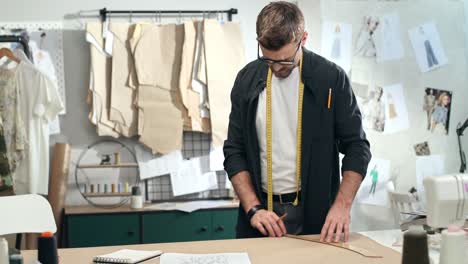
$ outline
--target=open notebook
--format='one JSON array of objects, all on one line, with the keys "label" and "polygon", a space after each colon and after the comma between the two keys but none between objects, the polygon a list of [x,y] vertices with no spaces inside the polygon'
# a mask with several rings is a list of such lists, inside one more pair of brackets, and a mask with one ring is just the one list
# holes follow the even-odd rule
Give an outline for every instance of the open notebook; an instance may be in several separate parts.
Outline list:
[{"label": "open notebook", "polygon": [[141,262],[158,256],[162,254],[162,251],[154,251],[132,250],[124,249],[109,254],[101,255],[94,257],[93,260],[94,263],[119,263],[132,264]]}]

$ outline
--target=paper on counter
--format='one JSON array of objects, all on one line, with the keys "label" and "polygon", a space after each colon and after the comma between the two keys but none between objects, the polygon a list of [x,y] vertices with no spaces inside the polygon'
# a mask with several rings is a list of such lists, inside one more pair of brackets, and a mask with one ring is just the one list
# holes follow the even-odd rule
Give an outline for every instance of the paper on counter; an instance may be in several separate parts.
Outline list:
[{"label": "paper on counter", "polygon": [[432,155],[428,156],[418,156],[416,159],[416,187],[421,203],[423,209],[425,209],[425,201],[426,203],[425,192],[423,182],[424,178],[432,176],[440,176],[445,174],[445,170],[444,157],[441,155]]},{"label": "paper on counter", "polygon": [[224,164],[224,158],[223,147],[215,147],[217,148],[212,148],[209,155],[210,159],[210,170],[213,171],[224,171],[224,167],[223,162]]},{"label": "paper on counter", "polygon": [[153,155],[150,151],[145,150],[143,146],[139,145],[135,145],[135,152],[139,168],[140,179],[142,180],[150,178],[169,174],[173,172],[177,171],[183,162],[183,157],[181,151],[175,151],[166,155],[158,156]]},{"label": "paper on counter", "polygon": [[351,68],[352,48],[352,25],[350,24],[340,23],[328,21],[323,22],[322,31],[321,55],[340,66],[347,72],[349,72]]},{"label": "paper on counter", "polygon": [[443,48],[442,43],[437,30],[435,23],[431,22],[432,23],[427,23],[411,29],[409,31],[409,35],[416,57],[420,69],[423,73],[440,67],[448,63],[448,59]]},{"label": "paper on counter", "polygon": [[383,87],[384,92],[383,95],[385,98],[384,100],[386,105],[385,110],[385,124],[384,133],[388,134],[403,131],[409,129],[409,120],[408,115],[403,88],[402,84],[392,85]]},{"label": "paper on counter", "polygon": [[182,195],[200,192],[208,190],[216,189],[218,188],[217,177],[216,172],[209,172],[209,156],[203,156],[199,157],[193,158],[189,160],[185,160],[180,166],[177,171],[170,173],[173,193],[174,196]]},{"label": "paper on counter", "polygon": [[207,254],[190,254],[170,253],[166,253],[161,256],[160,263],[163,264],[185,264],[189,263],[204,264],[249,264],[251,263],[249,258],[248,253],[229,253]]},{"label": "paper on counter", "polygon": [[200,201],[180,202],[171,202],[152,205],[144,208],[156,210],[181,211],[189,213],[202,209],[207,209],[223,207],[232,206],[233,202],[230,200],[204,200]]}]

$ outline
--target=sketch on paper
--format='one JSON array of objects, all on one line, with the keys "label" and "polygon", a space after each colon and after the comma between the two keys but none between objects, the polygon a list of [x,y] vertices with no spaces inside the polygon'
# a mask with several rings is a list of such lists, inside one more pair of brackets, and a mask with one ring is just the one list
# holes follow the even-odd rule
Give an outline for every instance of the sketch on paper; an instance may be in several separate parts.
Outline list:
[{"label": "sketch on paper", "polygon": [[421,71],[426,72],[440,67],[448,63],[448,59],[442,46],[441,40],[435,24],[433,23],[429,23],[422,25],[418,26],[409,30],[409,34],[412,45],[415,52],[416,58]]},{"label": "sketch on paper", "polygon": [[380,19],[375,16],[365,16],[363,19],[363,23],[356,42],[354,54],[358,56],[369,57],[376,57],[377,52],[376,48],[375,39],[375,34],[374,34],[378,27],[380,23]]},{"label": "sketch on paper", "polygon": [[188,254],[170,253],[166,253],[161,256],[160,264],[169,264],[167,263],[173,264],[251,264],[247,253],[231,253],[209,254]]},{"label": "sketch on paper", "polygon": [[384,100],[386,106],[385,109],[386,111],[385,118],[386,116],[384,133],[394,133],[406,130],[409,128],[409,123],[408,112],[406,106],[404,93],[402,84],[396,84],[394,85],[390,85],[383,88],[386,101]]},{"label": "sketch on paper", "polygon": [[[367,87],[367,91],[366,95],[362,97],[358,96],[357,97],[358,104],[360,107],[362,115],[362,119],[364,128],[374,130],[379,132],[383,132],[385,127],[385,114],[384,89],[379,86],[374,87]],[[362,86],[355,86],[362,90],[366,90]],[[362,94],[362,91],[359,92]]]},{"label": "sketch on paper", "polygon": [[321,55],[340,66],[347,72],[349,72],[351,68],[352,44],[352,24],[339,23],[335,22],[326,21],[323,23],[322,30]]},{"label": "sketch on paper", "polygon": [[416,159],[416,186],[422,207],[425,208],[426,198],[423,182],[424,178],[434,176],[440,176],[445,174],[445,169],[444,156],[440,155],[431,155],[429,156],[418,156]]},{"label": "sketch on paper", "polygon": [[404,55],[404,50],[402,41],[401,37],[400,24],[400,19],[397,13],[393,13],[391,14],[387,14],[380,17],[380,24],[375,31],[374,36],[376,51],[377,62],[382,62],[392,60],[396,60],[401,59]]},{"label": "sketch on paper", "polygon": [[414,145],[414,149],[416,154],[416,156],[427,156],[431,155],[429,146],[427,141],[425,142],[424,142]]},{"label": "sketch on paper", "polygon": [[433,133],[437,133],[448,134],[449,130],[449,126],[451,107],[452,96],[452,92],[448,91],[431,88],[427,88],[425,91],[423,109],[426,113],[427,121],[427,129]]},{"label": "sketch on paper", "polygon": [[379,205],[384,206],[388,206],[388,198],[386,186],[390,178],[390,162],[391,161],[377,158],[372,158],[369,164],[367,174],[356,196],[356,201],[363,204]]}]

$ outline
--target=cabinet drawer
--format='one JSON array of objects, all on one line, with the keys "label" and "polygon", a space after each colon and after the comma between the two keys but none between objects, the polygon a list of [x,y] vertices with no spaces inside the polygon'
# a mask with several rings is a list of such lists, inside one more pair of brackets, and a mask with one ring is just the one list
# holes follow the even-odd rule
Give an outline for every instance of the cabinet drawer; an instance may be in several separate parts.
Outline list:
[{"label": "cabinet drawer", "polygon": [[212,215],[212,235],[211,239],[215,240],[224,239],[234,239],[236,235],[235,231],[237,222],[238,212],[238,208],[233,209],[227,209],[213,210],[211,211]]},{"label": "cabinet drawer", "polygon": [[68,216],[68,247],[85,247],[104,246],[117,245],[136,244],[140,242],[140,229],[139,216],[136,214],[121,214],[117,215],[80,215]]},{"label": "cabinet drawer", "polygon": [[174,242],[186,241],[209,240],[211,236],[211,211],[199,211],[191,213],[187,213],[175,211],[171,211],[169,212],[161,212],[143,215],[143,243],[151,243]]}]

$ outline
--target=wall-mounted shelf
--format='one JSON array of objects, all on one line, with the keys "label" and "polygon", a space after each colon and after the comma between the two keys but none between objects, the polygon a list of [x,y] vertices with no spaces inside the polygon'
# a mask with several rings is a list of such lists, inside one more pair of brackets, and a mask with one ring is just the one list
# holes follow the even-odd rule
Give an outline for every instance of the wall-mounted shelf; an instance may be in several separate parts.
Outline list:
[{"label": "wall-mounted shelf", "polygon": [[120,197],[131,196],[131,193],[83,193],[84,196],[89,197]]},{"label": "wall-mounted shelf", "polygon": [[89,168],[87,169],[94,168],[134,168],[138,167],[138,164],[136,163],[123,163],[121,164],[112,164],[108,165],[92,164],[80,165],[76,167],[82,169]]}]

